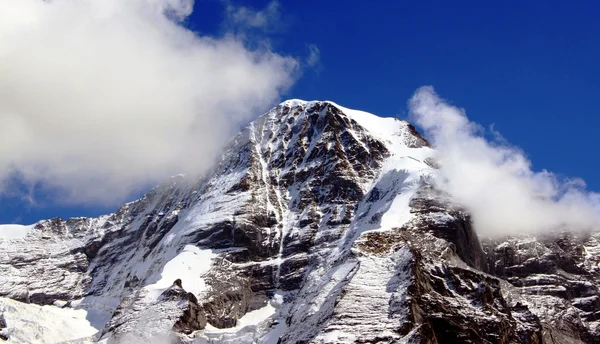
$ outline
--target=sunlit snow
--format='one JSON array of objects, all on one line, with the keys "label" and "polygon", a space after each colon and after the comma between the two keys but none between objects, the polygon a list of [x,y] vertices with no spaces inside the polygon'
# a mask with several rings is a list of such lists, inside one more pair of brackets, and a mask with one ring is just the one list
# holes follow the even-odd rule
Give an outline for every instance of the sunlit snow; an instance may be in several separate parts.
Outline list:
[{"label": "sunlit snow", "polygon": [[180,254],[165,264],[160,278],[156,283],[146,286],[149,297],[155,300],[159,297],[161,293],[171,286],[176,279],[181,279],[183,288],[187,291],[192,293],[199,298],[201,293],[206,287],[204,280],[202,276],[209,271],[213,258],[217,256],[210,250],[202,250],[195,246],[187,245]]},{"label": "sunlit snow", "polygon": [[28,344],[32,343],[45,344],[52,344],[70,341],[81,343],[91,342],[98,330],[92,326],[86,318],[86,311],[69,308],[61,308],[54,306],[42,306],[24,303],[10,299],[4,298],[0,298],[0,314],[3,314],[8,327],[2,332],[10,337],[10,343],[19,343]]},{"label": "sunlit snow", "polygon": [[33,225],[23,226],[25,225],[9,224],[0,225],[0,238],[9,240],[16,239],[20,239],[25,237],[33,227]]}]

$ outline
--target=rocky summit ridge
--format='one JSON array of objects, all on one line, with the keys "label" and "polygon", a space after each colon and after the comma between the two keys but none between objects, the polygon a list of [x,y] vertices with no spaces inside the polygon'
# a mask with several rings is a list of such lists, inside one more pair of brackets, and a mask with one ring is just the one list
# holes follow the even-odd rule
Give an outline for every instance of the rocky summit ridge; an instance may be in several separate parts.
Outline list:
[{"label": "rocky summit ridge", "polygon": [[234,137],[213,169],[193,182],[179,175],[111,214],[95,218],[50,219],[31,226],[25,236],[0,238],[0,341],[19,343],[490,343],[600,343],[600,234],[563,232],[546,237],[479,238],[471,226],[470,214],[452,201],[452,196],[435,189],[436,167],[433,147],[407,122],[348,109],[331,102],[287,100],[254,121]]}]

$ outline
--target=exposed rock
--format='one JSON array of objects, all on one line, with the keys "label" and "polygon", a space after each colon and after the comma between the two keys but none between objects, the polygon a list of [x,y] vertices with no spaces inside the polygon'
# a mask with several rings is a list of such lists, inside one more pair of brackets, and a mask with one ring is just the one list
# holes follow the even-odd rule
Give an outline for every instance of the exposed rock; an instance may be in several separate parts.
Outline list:
[{"label": "exposed rock", "polygon": [[174,343],[179,340],[177,336],[168,332],[171,330],[188,335],[196,331],[206,328],[207,320],[204,308],[199,303],[195,295],[183,289],[181,279],[176,279],[172,286],[162,292],[155,302],[149,302],[147,291],[142,289],[123,299],[121,303],[104,329],[102,338],[119,343],[124,342],[150,340],[160,340]]},{"label": "exposed rock", "polygon": [[411,212],[419,214],[415,226],[422,230],[431,232],[435,236],[445,240],[453,244],[452,248],[461,259],[470,266],[485,272],[488,272],[486,257],[481,247],[479,239],[472,226],[469,214],[455,205],[449,195],[436,190],[431,185],[424,185],[417,192],[411,201]]},{"label": "exposed rock", "polygon": [[253,298],[253,294],[248,279],[239,276],[233,271],[226,268],[212,270],[206,278],[207,283],[210,287],[202,305],[207,321],[213,326],[217,328],[228,328],[236,326],[237,320],[243,316],[248,310]]},{"label": "exposed rock", "polygon": [[509,282],[521,295],[524,301],[549,329],[547,339],[548,343],[569,342],[600,343],[600,334],[597,328],[600,324],[600,294],[599,287],[600,273],[597,268],[598,257],[595,253],[598,249],[598,233],[571,233],[565,232],[535,238],[531,237],[485,240],[484,245],[488,258],[491,273]]},{"label": "exposed rock", "polygon": [[9,339],[8,335],[4,334],[3,331],[7,326],[7,324],[3,314],[0,313],[0,340],[2,340],[6,341]]},{"label": "exposed rock", "polygon": [[284,102],[252,123],[232,139],[219,162],[205,176],[191,181],[179,175],[136,201],[123,205],[117,212],[97,218],[52,219],[38,223],[24,239],[1,241],[5,250],[0,256],[0,296],[37,304],[85,310],[105,343],[273,343],[600,343],[600,234],[565,234],[544,238],[511,238],[480,241],[471,224],[470,215],[449,196],[434,189],[438,164],[433,158],[433,149],[411,124],[395,119],[383,119],[325,102],[290,101]]},{"label": "exposed rock", "polygon": [[204,307],[198,304],[198,301],[194,294],[186,292],[183,288],[180,280],[179,279],[174,282],[174,286],[164,292],[161,296],[163,300],[188,302],[188,308],[184,310],[182,316],[177,320],[173,326],[174,331],[186,334],[190,334],[195,331],[201,330],[206,327],[207,321]]}]

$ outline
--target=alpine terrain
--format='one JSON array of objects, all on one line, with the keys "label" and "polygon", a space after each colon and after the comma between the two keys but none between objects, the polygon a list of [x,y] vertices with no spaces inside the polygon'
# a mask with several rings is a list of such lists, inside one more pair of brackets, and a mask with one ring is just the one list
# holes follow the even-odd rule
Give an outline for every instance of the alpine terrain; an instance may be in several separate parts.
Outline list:
[{"label": "alpine terrain", "polygon": [[407,122],[351,110],[327,101],[287,100],[259,118],[233,137],[214,169],[196,181],[179,175],[111,214],[95,218],[50,219],[30,226],[0,225],[0,343],[287,343],[600,343],[600,233],[564,232],[535,237],[529,236],[494,239],[479,237],[471,226],[470,214],[448,195],[435,188],[437,166],[431,145]]}]

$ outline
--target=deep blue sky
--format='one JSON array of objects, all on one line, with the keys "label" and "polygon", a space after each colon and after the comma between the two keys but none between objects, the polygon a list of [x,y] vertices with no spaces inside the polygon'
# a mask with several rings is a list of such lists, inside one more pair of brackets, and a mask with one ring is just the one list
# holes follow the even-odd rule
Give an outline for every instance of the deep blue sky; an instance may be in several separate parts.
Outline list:
[{"label": "deep blue sky", "polygon": [[[465,109],[470,119],[486,127],[493,125],[508,141],[524,150],[537,170],[546,169],[563,176],[580,177],[586,181],[590,190],[600,191],[599,163],[596,154],[598,143],[600,96],[600,1],[564,2],[526,1],[522,2],[392,1],[311,1],[280,1],[281,23],[267,32],[274,51],[302,58],[308,55],[308,44],[314,44],[320,49],[320,65],[316,68],[303,67],[303,75],[285,98],[320,99],[332,100],[347,107],[365,110],[383,116],[406,117],[406,102],[418,86],[433,85],[440,96]],[[0,202],[0,223],[18,222],[28,224],[44,218],[102,214],[114,208],[45,206],[29,207],[13,199]],[[219,35],[223,33],[223,3],[216,0],[197,0],[194,14],[186,22],[187,26],[202,34]],[[265,7],[268,1],[241,1],[233,3],[259,9]]]}]

